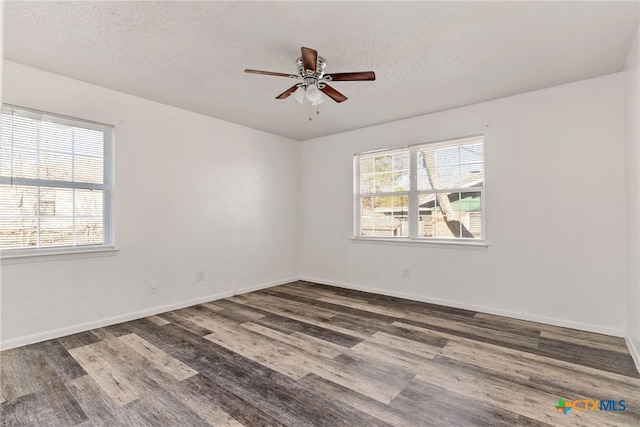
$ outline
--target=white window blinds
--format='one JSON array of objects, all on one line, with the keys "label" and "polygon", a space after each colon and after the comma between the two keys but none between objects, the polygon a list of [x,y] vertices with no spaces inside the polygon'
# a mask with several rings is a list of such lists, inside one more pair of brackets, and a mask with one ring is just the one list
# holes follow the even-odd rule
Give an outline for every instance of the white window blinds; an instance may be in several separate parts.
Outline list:
[{"label": "white window blinds", "polygon": [[111,206],[112,188],[111,164],[112,156],[112,130],[111,126],[5,105],[2,110],[0,149],[0,249],[33,249],[112,244]]}]

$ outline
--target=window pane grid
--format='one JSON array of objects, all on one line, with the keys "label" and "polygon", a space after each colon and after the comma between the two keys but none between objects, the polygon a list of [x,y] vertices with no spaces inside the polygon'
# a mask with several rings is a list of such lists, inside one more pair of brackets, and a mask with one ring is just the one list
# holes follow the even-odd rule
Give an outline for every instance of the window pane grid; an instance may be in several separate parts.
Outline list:
[{"label": "window pane grid", "polygon": [[[483,229],[484,175],[484,139],[480,136],[441,143],[426,144],[413,146],[406,150],[395,150],[383,151],[358,157],[359,175],[356,180],[356,192],[359,202],[355,204],[357,222],[359,227],[356,231],[358,236],[406,237],[439,240],[454,239],[473,240],[484,239]],[[395,176],[388,176],[396,171],[400,173],[398,182]],[[412,208],[409,209],[408,200],[412,200]],[[378,185],[381,180],[387,185]]]},{"label": "window pane grid", "polygon": [[107,230],[109,209],[107,202],[110,184],[109,170],[111,149],[111,127],[67,118],[60,118],[14,107],[3,107],[0,147],[0,249],[46,248],[85,245],[99,245],[111,243]]}]

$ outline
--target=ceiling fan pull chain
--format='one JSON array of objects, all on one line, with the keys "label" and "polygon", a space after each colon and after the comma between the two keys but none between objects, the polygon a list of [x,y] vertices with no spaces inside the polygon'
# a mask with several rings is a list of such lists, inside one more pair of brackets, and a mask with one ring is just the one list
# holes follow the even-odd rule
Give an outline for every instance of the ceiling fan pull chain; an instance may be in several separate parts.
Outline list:
[{"label": "ceiling fan pull chain", "polygon": [[312,119],[312,106],[310,102],[309,104],[309,120],[311,123]]}]

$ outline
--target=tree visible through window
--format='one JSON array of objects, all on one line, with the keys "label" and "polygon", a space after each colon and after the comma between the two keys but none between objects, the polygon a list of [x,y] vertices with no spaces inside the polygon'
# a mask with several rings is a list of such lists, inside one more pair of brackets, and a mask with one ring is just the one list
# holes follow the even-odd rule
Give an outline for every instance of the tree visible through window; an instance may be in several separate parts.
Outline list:
[{"label": "tree visible through window", "polygon": [[112,128],[108,126],[10,106],[3,106],[0,135],[0,249],[48,248],[111,244],[112,232],[110,222]]},{"label": "tree visible through window", "polygon": [[356,174],[356,237],[388,237],[438,239],[483,239],[484,146],[483,137],[472,137],[457,140],[414,146],[400,149],[357,155],[355,160]]}]

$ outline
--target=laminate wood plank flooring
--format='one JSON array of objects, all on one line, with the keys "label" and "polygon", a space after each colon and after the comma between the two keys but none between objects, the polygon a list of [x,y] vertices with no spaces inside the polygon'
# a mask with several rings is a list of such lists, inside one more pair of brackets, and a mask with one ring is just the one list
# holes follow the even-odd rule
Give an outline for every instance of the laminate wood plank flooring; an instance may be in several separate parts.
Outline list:
[{"label": "laminate wood plank flooring", "polygon": [[[441,306],[300,281],[1,352],[0,357],[0,419],[2,426],[328,426],[640,426],[640,377],[623,339]],[[559,398],[576,405],[565,413],[557,408]],[[592,401],[600,400],[606,402],[602,407]]]}]

